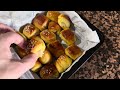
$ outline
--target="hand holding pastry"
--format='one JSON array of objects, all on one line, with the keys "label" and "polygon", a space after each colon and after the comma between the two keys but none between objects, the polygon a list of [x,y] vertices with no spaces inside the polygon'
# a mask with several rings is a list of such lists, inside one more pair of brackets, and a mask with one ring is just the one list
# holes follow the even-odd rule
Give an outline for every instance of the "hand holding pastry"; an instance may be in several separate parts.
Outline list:
[{"label": "hand holding pastry", "polygon": [[34,36],[36,37],[33,37],[29,40],[26,48],[29,52],[34,53],[38,55],[38,57],[41,57],[42,56],[44,51],[45,51],[46,47],[44,41],[38,36]]}]

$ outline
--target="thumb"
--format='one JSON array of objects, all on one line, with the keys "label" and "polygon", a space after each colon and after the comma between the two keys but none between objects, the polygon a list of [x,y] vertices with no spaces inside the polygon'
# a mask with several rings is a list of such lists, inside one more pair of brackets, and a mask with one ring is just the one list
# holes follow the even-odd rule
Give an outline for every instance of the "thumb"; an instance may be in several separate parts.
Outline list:
[{"label": "thumb", "polygon": [[1,33],[12,32],[10,31],[15,32],[15,30],[9,26],[5,24],[1,23],[0,24],[0,35]]},{"label": "thumb", "polygon": [[24,43],[24,38],[20,35],[18,33],[12,32],[8,32],[6,33],[1,35],[1,39],[2,37],[1,41],[5,44],[3,45],[7,45],[8,47],[12,44],[14,43],[14,44],[22,46]]},{"label": "thumb", "polygon": [[[33,54],[27,55],[26,57],[19,61],[15,61],[15,60],[11,61],[10,65],[9,65],[9,68],[10,70],[7,70],[11,72],[8,72],[8,74],[7,74],[7,78],[18,78],[23,75],[26,72],[33,67],[38,58],[37,58],[37,55]],[[8,74],[10,75],[8,76]],[[12,70],[11,70],[12,69]],[[4,77],[3,77],[4,78]],[[6,78],[6,77],[5,77]]]},{"label": "thumb", "polygon": [[24,64],[24,68],[27,70],[31,69],[35,64],[38,58],[39,57],[35,54],[30,54],[26,56],[20,61]]}]

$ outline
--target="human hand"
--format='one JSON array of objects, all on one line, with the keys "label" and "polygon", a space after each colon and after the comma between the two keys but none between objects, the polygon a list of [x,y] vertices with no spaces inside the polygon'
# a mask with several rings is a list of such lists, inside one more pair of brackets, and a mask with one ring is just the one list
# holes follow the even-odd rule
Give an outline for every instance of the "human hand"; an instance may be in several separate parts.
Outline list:
[{"label": "human hand", "polygon": [[0,23],[0,78],[3,79],[16,79],[18,78],[31,68],[33,67],[37,59],[38,58],[36,54],[30,54],[25,57],[21,60],[15,60],[12,58],[12,54],[10,50],[10,45],[14,43],[17,45],[22,46],[23,46],[24,42],[23,36],[22,38],[19,34],[15,33],[15,31],[13,29],[6,25]]}]

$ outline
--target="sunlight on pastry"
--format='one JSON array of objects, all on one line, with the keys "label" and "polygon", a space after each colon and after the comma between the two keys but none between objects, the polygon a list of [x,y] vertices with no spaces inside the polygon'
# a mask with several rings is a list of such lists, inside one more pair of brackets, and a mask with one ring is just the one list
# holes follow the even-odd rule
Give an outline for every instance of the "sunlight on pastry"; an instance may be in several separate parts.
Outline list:
[{"label": "sunlight on pastry", "polygon": [[63,14],[60,14],[58,17],[58,23],[63,29],[67,29],[70,28],[70,21],[68,16]]},{"label": "sunlight on pastry", "polygon": [[68,46],[65,50],[65,54],[69,56],[71,59],[76,60],[81,54],[82,56],[82,50],[77,46],[73,44],[74,45]]},{"label": "sunlight on pastry", "polygon": [[35,64],[31,69],[31,71],[36,72],[38,72],[42,66],[42,64],[37,60]]},{"label": "sunlight on pastry", "polygon": [[39,58],[39,60],[42,64],[46,64],[51,62],[52,60],[52,56],[50,52],[46,49],[43,54],[42,57]]},{"label": "sunlight on pastry", "polygon": [[58,23],[58,16],[61,14],[57,11],[48,11],[46,16],[51,20],[57,23]]},{"label": "sunlight on pastry", "polygon": [[52,32],[51,32],[47,29],[45,30],[43,30],[40,34],[41,38],[46,42],[44,43],[49,43],[56,40],[56,35]]},{"label": "sunlight on pastry", "polygon": [[57,69],[59,72],[60,73],[64,72],[72,63],[72,59],[70,59],[67,55],[63,54],[65,55],[61,55],[55,62],[55,65]]},{"label": "sunlight on pastry", "polygon": [[62,30],[60,26],[55,22],[51,21],[52,22],[49,22],[48,26],[48,30],[54,33],[57,33],[59,36],[60,31]]},{"label": "sunlight on pastry", "polygon": [[63,29],[60,33],[60,36],[63,41],[68,45],[74,44],[76,40],[76,36],[75,35],[72,31],[71,29],[65,29],[64,31]]},{"label": "sunlight on pastry", "polygon": [[49,20],[45,15],[41,14],[37,14],[33,20],[32,22],[34,26],[35,25],[39,30],[40,28],[40,32],[41,31],[47,28],[47,27]]},{"label": "sunlight on pastry", "polygon": [[39,29],[32,25],[32,24],[28,24],[24,27],[23,32],[23,34],[29,39],[34,36],[38,35],[39,33]]}]

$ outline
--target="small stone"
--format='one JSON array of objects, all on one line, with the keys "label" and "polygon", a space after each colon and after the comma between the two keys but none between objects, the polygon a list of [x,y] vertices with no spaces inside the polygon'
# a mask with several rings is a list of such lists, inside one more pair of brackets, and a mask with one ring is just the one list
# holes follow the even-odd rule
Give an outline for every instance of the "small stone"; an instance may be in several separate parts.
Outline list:
[{"label": "small stone", "polygon": [[103,70],[102,73],[104,74],[108,71],[105,70]]},{"label": "small stone", "polygon": [[109,67],[109,65],[106,65],[106,67]]}]

